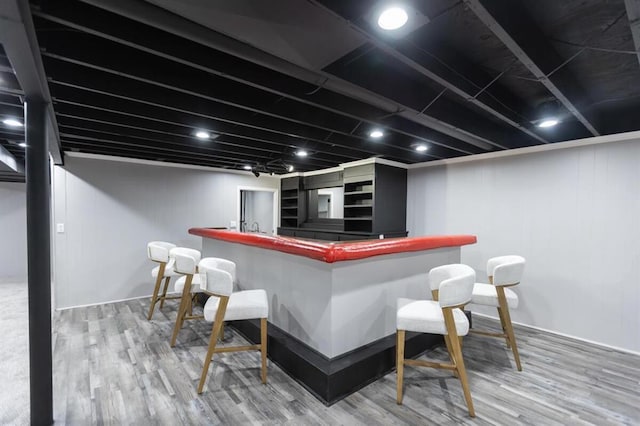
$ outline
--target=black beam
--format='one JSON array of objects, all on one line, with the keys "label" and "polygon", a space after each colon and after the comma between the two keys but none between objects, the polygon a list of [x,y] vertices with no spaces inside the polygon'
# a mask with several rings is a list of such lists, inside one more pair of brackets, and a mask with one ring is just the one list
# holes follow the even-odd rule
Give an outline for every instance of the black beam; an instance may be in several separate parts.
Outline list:
[{"label": "black beam", "polygon": [[517,0],[463,0],[476,15],[515,56],[563,105],[567,110],[577,118],[592,135],[598,136],[599,132],[593,125],[593,118],[580,111],[589,101],[585,91],[579,85],[575,78],[566,67],[559,68],[565,61],[555,50],[543,33],[526,13],[523,6]]},{"label": "black beam", "polygon": [[[190,21],[156,6],[142,2],[133,2],[89,1],[85,1],[112,13],[96,13],[96,9],[85,5],[79,5],[74,2],[49,2],[41,16],[53,22],[57,22],[83,31],[87,30],[82,25],[78,26],[73,22],[86,22],[91,19],[91,33],[116,41],[110,34],[115,29],[126,27],[130,34],[123,39],[140,40],[143,35],[149,39],[159,38],[166,40],[168,36],[174,35],[174,42],[166,43],[163,51],[173,45],[178,46],[185,51],[191,50],[191,46],[183,48],[185,39],[243,60],[311,84],[317,89],[321,88],[360,101],[365,102],[388,113],[396,112],[405,118],[464,142],[485,149],[491,149],[491,145],[483,138],[424,114],[420,114],[380,95],[339,79],[327,73],[306,69],[274,56],[234,39],[201,26],[195,25]],[[140,22],[154,28],[140,30]],[[115,14],[121,15],[118,20],[114,19]],[[183,41],[175,44],[175,38]]]},{"label": "black beam", "polygon": [[[233,121],[248,123],[266,128],[282,129],[289,133],[298,134],[307,139],[326,141],[346,147],[369,151],[370,155],[381,154],[394,158],[408,158],[414,152],[410,145],[416,141],[400,135],[389,135],[390,142],[377,142],[373,151],[369,139],[359,135],[353,135],[349,133],[356,123],[350,121],[348,130],[344,125],[340,126],[331,120],[318,120],[318,114],[302,111],[293,104],[286,105],[287,100],[266,102],[253,93],[247,93],[246,97],[253,96],[252,102],[242,101],[245,105],[224,101],[216,97],[205,94],[209,85],[216,86],[215,82],[210,83],[203,80],[200,92],[181,89],[178,85],[183,85],[181,77],[173,83],[161,84],[151,80],[133,78],[115,70],[99,69],[83,64],[69,62],[61,58],[44,55],[50,81],[57,84],[64,83],[79,88],[89,88],[95,91],[115,96],[146,101],[163,107],[201,113],[206,111],[207,115],[220,118],[234,117]],[[449,151],[439,147],[434,147],[432,155],[442,157],[448,156]],[[258,107],[247,105],[255,103]],[[187,73],[184,79],[190,79]]]},{"label": "black beam", "polygon": [[[80,139],[91,145],[103,147],[116,145],[156,154],[162,156],[172,153],[173,155],[185,158],[193,158],[209,159],[239,165],[261,163],[277,159],[283,159],[287,157],[281,153],[268,155],[260,155],[255,153],[232,151],[220,149],[216,140],[203,143],[211,147],[196,147],[192,144],[176,143],[167,142],[145,138],[132,137],[76,128],[70,129],[61,124],[60,130],[63,141],[71,139]],[[321,168],[336,166],[340,162],[319,158],[316,154],[308,164]]]},{"label": "black beam", "polygon": [[[76,23],[63,22],[87,33],[78,32],[73,34],[73,43],[70,42],[68,32],[49,31],[43,41],[43,47],[47,50],[45,54],[109,69],[117,62],[119,71],[175,87],[182,87],[193,92],[223,91],[222,95],[207,94],[237,104],[248,97],[257,98],[259,102],[264,102],[264,97],[272,97],[269,112],[286,106],[274,101],[285,99],[291,104],[287,110],[298,114],[317,115],[310,107],[364,123],[356,135],[364,135],[373,127],[383,127],[390,131],[414,140],[420,140],[466,153],[470,153],[468,144],[449,136],[422,126],[411,126],[412,132],[403,127],[393,127],[379,118],[389,114],[383,110],[345,96],[223,53],[215,51],[198,44],[190,43],[188,48],[181,47],[187,41],[148,27],[153,36],[140,40],[138,24],[135,29],[136,43],[122,37],[131,37],[126,25],[109,26],[108,35]],[[180,72],[171,72],[167,69],[177,66]],[[238,96],[250,90],[249,96]],[[42,17],[52,19],[50,15],[41,14]],[[196,84],[197,81],[206,81],[206,84]],[[143,62],[145,67],[135,66]],[[80,50],[77,46],[87,46]],[[165,81],[162,77],[174,80]]]},{"label": "black beam", "polygon": [[[263,130],[280,134],[290,142],[293,150],[296,146],[313,151],[319,151],[358,158],[364,158],[381,153],[394,160],[403,161],[411,161],[413,152],[407,149],[379,149],[374,142],[338,135],[318,129],[314,129],[303,125],[256,115],[249,116],[226,108],[219,108],[215,112],[211,103],[204,101],[198,102],[173,96],[169,105],[167,95],[157,91],[139,93],[144,98],[134,98],[128,95],[136,92],[136,86],[130,87],[123,82],[123,86],[112,88],[110,92],[93,89],[89,87],[81,87],[76,84],[50,80],[56,101],[97,107],[113,111],[121,111],[143,117],[152,117],[192,126],[201,123],[201,127],[216,132],[219,123],[236,126],[236,132],[244,132],[243,128]],[[105,85],[105,81],[93,84]],[[147,100],[154,97],[154,101]]]},{"label": "black beam", "polygon": [[[149,139],[153,134],[161,138],[167,137],[184,138],[186,134],[191,134],[198,128],[183,124],[139,115],[133,115],[120,111],[101,109],[94,106],[84,106],[67,104],[63,101],[59,101],[56,106],[57,113],[61,127],[69,125],[90,130],[96,130],[123,133],[132,136],[145,136]],[[272,140],[222,131],[219,125],[215,131],[222,136],[216,139],[214,143],[232,147],[237,146],[268,152],[278,152],[283,155],[292,153],[291,144],[279,142],[275,136]],[[344,162],[361,157],[342,157],[334,154],[335,162]],[[261,135],[261,131],[254,131],[256,135]],[[266,132],[262,132],[269,136],[274,137]],[[312,159],[310,164],[315,164]]]},{"label": "black beam", "polygon": [[416,72],[412,68],[400,63],[380,49],[374,48],[364,51],[356,50],[325,67],[325,71],[341,78],[390,98],[416,111],[427,109],[431,116],[444,120],[454,126],[467,129],[477,135],[481,135],[487,140],[500,141],[500,143],[492,142],[492,145],[501,149],[537,145],[538,141],[508,126],[505,126],[476,113],[470,109],[459,104],[446,95],[440,96],[442,89],[428,78]]},{"label": "black beam", "polygon": [[[502,105],[489,98],[478,96],[482,87],[461,78],[434,57],[425,54],[413,44],[401,39],[397,41],[386,42],[365,29],[366,25],[360,21],[356,24],[330,8],[322,5],[318,0],[310,0],[317,6],[331,13],[339,19],[347,26],[364,37],[374,46],[401,63],[442,86],[453,93],[499,120],[520,131],[529,137],[543,143],[548,143],[545,139],[521,124],[521,118]],[[497,147],[504,148],[501,144],[496,144]]]},{"label": "black beam", "polygon": [[[0,41],[11,64],[21,88],[27,98],[40,99],[47,103],[46,109],[47,119],[45,124],[48,128],[48,148],[56,164],[63,164],[63,158],[54,111],[50,103],[51,99],[41,58],[28,0],[2,0],[0,4],[0,14],[2,21],[0,28]],[[8,89],[0,90],[8,93],[19,94],[14,90]]]},{"label": "black beam", "polygon": [[28,253],[28,286],[30,385],[30,413],[32,425],[49,425],[53,423],[52,367],[51,281],[50,224],[50,184],[49,157],[47,139],[47,104],[40,100],[27,100],[25,110],[26,138],[27,147],[26,160],[27,249]]}]

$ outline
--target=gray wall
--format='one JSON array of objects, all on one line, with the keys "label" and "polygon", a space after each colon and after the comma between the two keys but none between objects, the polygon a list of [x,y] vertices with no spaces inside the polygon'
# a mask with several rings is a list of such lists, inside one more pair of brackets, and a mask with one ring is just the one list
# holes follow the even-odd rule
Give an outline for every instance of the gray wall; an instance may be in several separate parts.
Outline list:
[{"label": "gray wall", "polygon": [[151,268],[155,265],[146,258],[146,243],[152,240],[164,240],[178,245],[200,249],[202,238],[189,235],[187,231],[192,227],[229,226],[230,222],[237,220],[238,198],[238,186],[279,188],[279,180],[268,176],[257,178],[250,173],[237,174],[71,157],[66,157],[64,169],[57,166],[54,171],[54,223],[64,223],[65,232],[55,234],[55,292],[56,308],[60,308],[118,300],[148,295],[152,292]]},{"label": "gray wall", "polygon": [[273,234],[275,233],[274,224],[274,197],[273,192],[267,191],[246,190],[246,204],[245,211],[246,231],[252,231],[254,222],[258,224],[259,233]]},{"label": "gray wall", "polygon": [[[605,344],[640,352],[640,213],[640,139],[629,142],[610,143],[451,165],[409,170],[407,222],[410,235],[470,233],[478,236],[478,244],[462,247],[462,261],[475,268],[479,277],[486,277],[486,260],[491,257],[506,254],[520,254],[528,260],[523,281],[516,289],[521,299],[520,308],[511,314],[514,321]],[[495,309],[478,311],[496,316]]]},{"label": "gray wall", "polygon": [[14,183],[0,182],[0,282],[25,282],[27,275],[26,218],[26,185],[22,183]]}]

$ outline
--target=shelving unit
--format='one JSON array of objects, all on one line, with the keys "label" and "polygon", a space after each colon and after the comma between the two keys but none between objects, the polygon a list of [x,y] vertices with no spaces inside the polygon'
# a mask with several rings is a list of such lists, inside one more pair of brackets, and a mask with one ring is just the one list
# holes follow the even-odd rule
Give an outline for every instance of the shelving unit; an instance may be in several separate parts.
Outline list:
[{"label": "shelving unit", "polygon": [[[281,223],[280,234],[298,237],[333,241],[401,237],[406,236],[406,206],[407,172],[404,168],[373,162],[346,167],[342,171],[323,174],[315,174],[311,176],[286,178],[281,181]],[[317,200],[310,198],[309,192],[319,188],[337,186],[343,184],[343,219],[324,219],[317,216]],[[309,208],[314,214],[310,216],[306,215]]]},{"label": "shelving unit", "polygon": [[280,209],[281,227],[298,227],[304,215],[304,205],[303,201],[304,197],[304,193],[301,189],[300,184],[300,179],[296,177],[293,178],[283,179],[281,187],[281,202]]},{"label": "shelving unit", "polygon": [[406,170],[396,168],[383,165],[368,164],[344,169],[344,231],[377,234],[384,234],[405,232],[406,198]]},{"label": "shelving unit", "polygon": [[374,181],[369,177],[362,177],[361,180],[345,181],[344,186],[344,231],[367,232],[372,232],[373,223]]}]

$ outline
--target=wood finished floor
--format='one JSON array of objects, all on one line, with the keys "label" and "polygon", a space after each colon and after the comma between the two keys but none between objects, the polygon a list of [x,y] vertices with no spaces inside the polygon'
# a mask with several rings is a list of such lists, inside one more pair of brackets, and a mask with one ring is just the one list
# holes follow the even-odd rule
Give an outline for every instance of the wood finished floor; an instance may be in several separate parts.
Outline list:
[{"label": "wood finished floor", "polygon": [[[424,424],[579,425],[640,424],[640,357],[529,329],[515,327],[523,365],[523,372],[516,372],[510,352],[500,340],[477,336],[465,337],[464,351],[477,418],[469,419],[459,383],[448,371],[406,367],[404,406],[395,403],[395,371],[330,407],[326,407],[269,361],[268,385],[261,385],[259,375],[259,352],[249,352],[215,355],[205,392],[199,397],[196,388],[211,327],[203,321],[189,321],[180,333],[177,346],[172,350],[169,345],[176,303],[172,301],[149,322],[145,319],[149,301],[142,299],[125,302],[56,312],[54,332],[54,404],[56,424],[83,425],[87,424],[150,425],[161,424],[368,425]],[[244,344],[244,339],[228,328],[225,344]],[[446,350],[439,348],[426,355],[446,361]],[[477,326],[497,326],[492,320],[473,318]]]}]

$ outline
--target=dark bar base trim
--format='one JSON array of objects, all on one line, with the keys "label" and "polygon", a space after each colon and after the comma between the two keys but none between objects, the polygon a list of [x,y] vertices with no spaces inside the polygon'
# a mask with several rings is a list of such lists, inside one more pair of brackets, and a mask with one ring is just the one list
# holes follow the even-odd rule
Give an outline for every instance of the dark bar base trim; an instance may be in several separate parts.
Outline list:
[{"label": "dark bar base trim", "polygon": [[[268,329],[268,358],[302,385],[317,398],[327,405],[331,405],[392,371],[395,367],[396,356],[395,351],[395,334],[331,359],[326,357],[270,323]],[[414,357],[444,342],[442,336],[429,334],[407,333],[405,352],[405,357]],[[230,325],[251,342],[259,343],[259,320],[254,320],[232,321]]]}]

